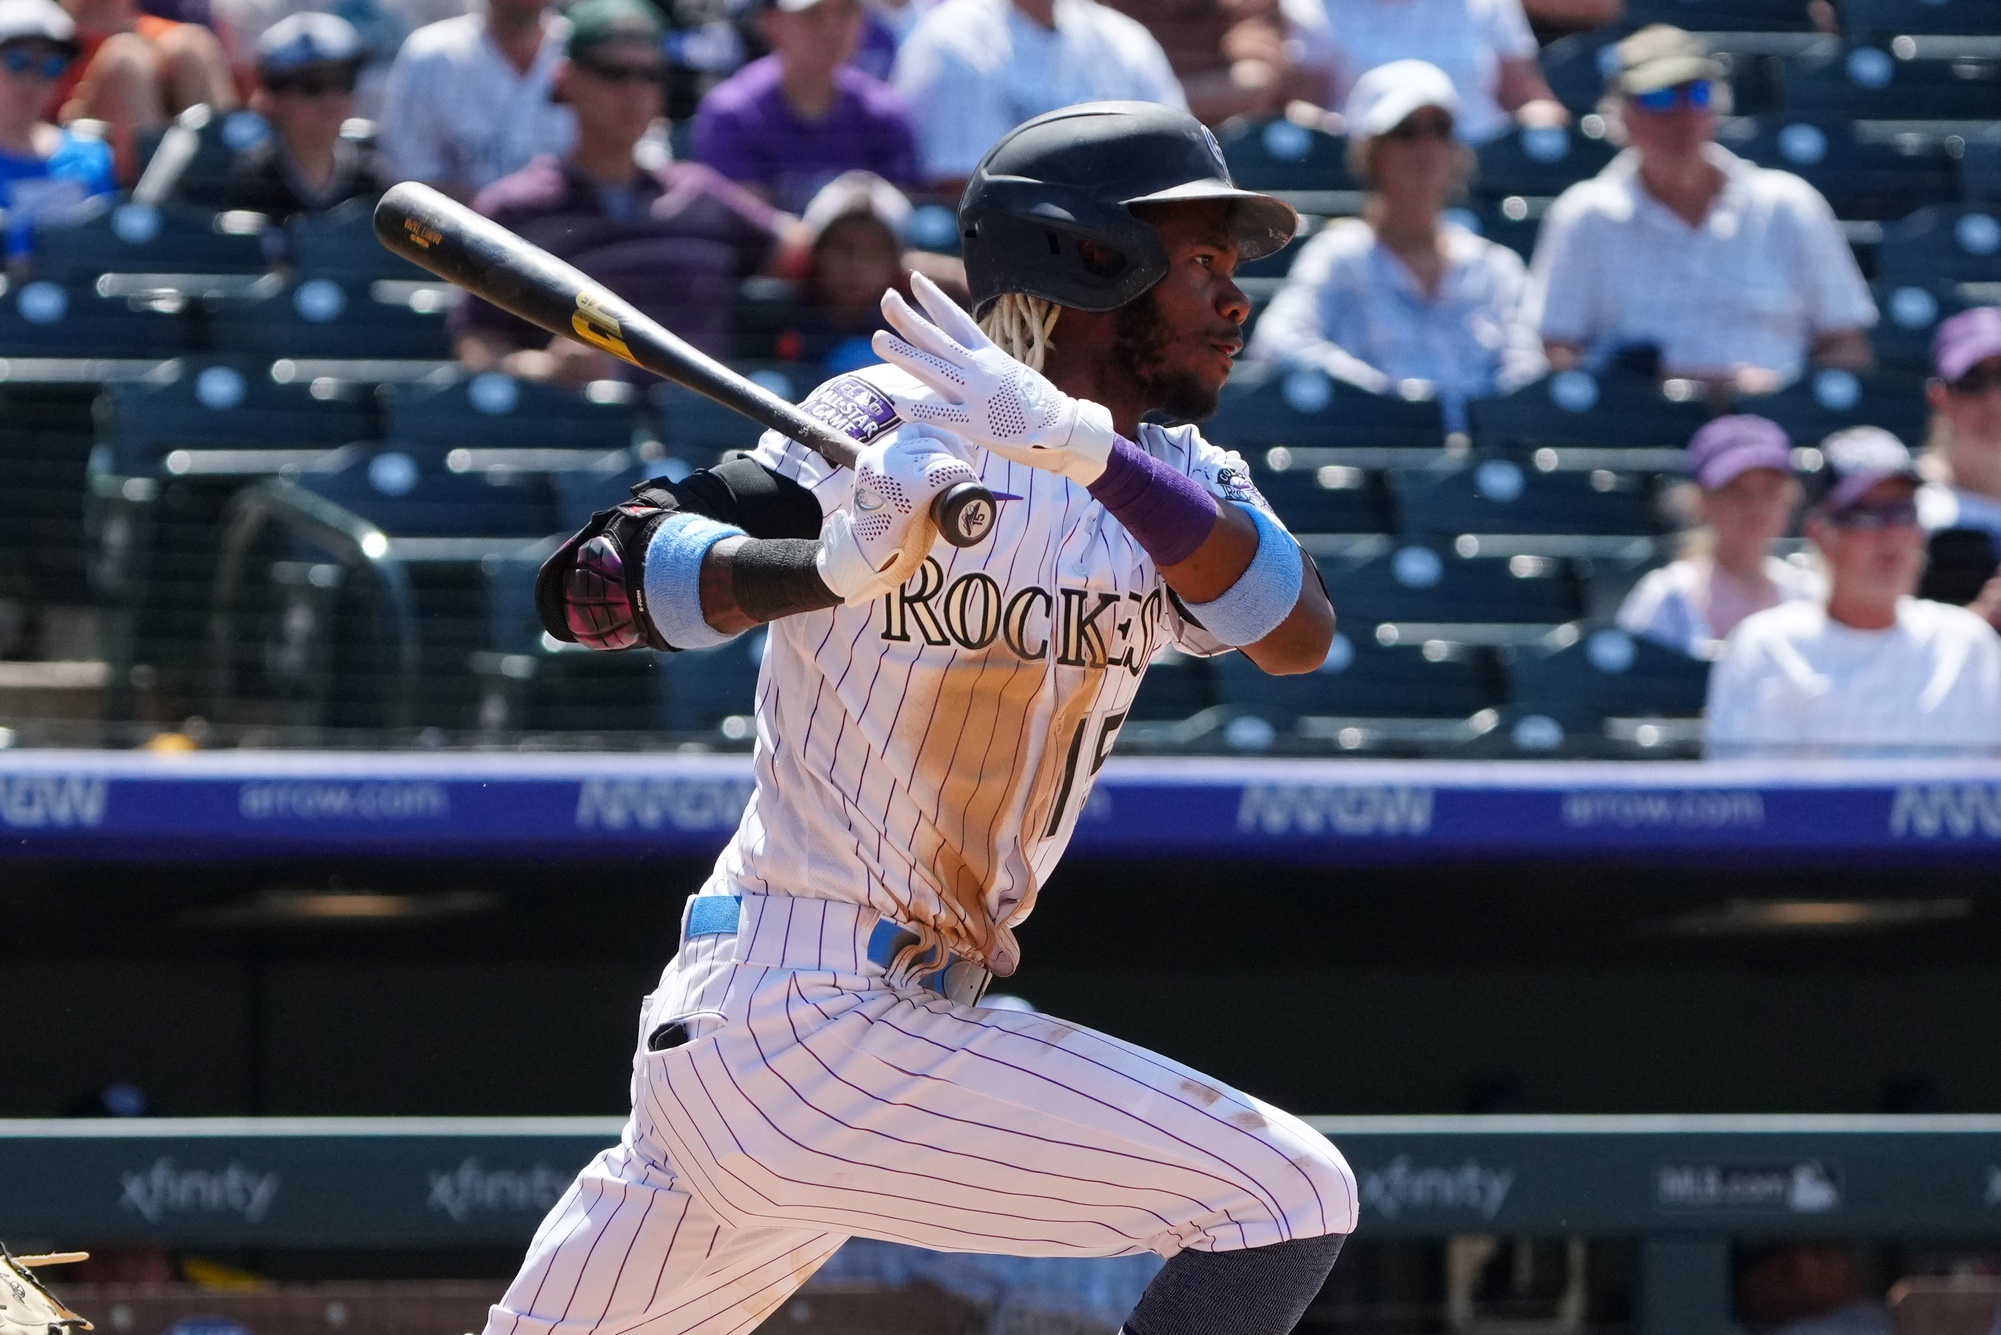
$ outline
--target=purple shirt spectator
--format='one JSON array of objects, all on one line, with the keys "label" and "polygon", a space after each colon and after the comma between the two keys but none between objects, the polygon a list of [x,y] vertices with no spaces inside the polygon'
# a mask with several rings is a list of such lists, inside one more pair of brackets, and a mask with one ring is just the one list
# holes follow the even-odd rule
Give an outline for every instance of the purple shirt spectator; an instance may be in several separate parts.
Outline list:
[{"label": "purple shirt spectator", "polygon": [[[475,209],[589,274],[704,352],[720,358],[729,354],[729,314],[741,280],[759,270],[770,256],[780,218],[774,209],[709,168],[695,163],[674,163],[618,189],[599,186],[553,156],[544,156],[488,187],[474,200]],[[468,299],[453,314],[453,332],[496,334],[525,349],[544,347],[549,335],[488,303]]]},{"label": "purple shirt spectator", "polygon": [[834,71],[837,96],[829,112],[817,121],[803,121],[781,91],[781,59],[774,54],[751,63],[711,91],[696,114],[693,130],[693,156],[736,181],[765,190],[779,207],[798,213],[821,187],[847,170],[867,170],[905,187],[920,184],[911,109],[890,86],[850,66]]}]

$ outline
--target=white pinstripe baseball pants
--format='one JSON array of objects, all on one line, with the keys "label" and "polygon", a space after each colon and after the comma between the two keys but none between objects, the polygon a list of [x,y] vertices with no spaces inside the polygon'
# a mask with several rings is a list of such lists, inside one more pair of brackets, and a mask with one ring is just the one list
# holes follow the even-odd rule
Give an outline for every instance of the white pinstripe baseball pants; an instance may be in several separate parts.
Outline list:
[{"label": "white pinstripe baseball pants", "polygon": [[[620,1142],[587,1166],[537,1230],[522,1270],[489,1318],[486,1335],[719,1335],[750,1330],[779,1306],[851,1235],[947,1250],[1033,1256],[1108,1256],[1249,1247],[1354,1229],[1358,1202],[1352,1171],[1326,1139],[1290,1115],[1131,1044],[1042,1015],[957,1006],[866,959],[875,911],[843,901],[746,896],[738,933],[688,941],[642,1009],[631,1115]],[[646,1035],[678,1020],[693,1038],[669,1051],[648,1051]]]}]

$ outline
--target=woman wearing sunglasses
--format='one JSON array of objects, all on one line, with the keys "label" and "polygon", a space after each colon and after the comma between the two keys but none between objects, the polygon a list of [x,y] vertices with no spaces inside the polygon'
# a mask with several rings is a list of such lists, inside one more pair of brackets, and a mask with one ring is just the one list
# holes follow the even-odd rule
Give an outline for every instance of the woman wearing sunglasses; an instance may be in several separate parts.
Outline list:
[{"label": "woman wearing sunglasses", "polygon": [[1878,316],[1848,244],[1825,199],[1800,177],[1745,162],[1714,142],[1718,116],[1728,108],[1724,69],[1699,38],[1673,27],[1653,24],[1617,43],[1608,107],[1630,146],[1598,175],[1563,192],[1545,217],[1531,269],[1530,298],[1552,367],[1598,367],[1614,360],[1748,391],[1767,392],[1798,376],[1809,362],[1866,371],[1873,359],[1867,332]]},{"label": "woman wearing sunglasses", "polygon": [[6,211],[6,260],[14,264],[26,260],[36,223],[61,220],[94,197],[115,191],[112,156],[104,142],[53,126],[43,118],[51,91],[75,58],[77,46],[73,21],[51,0],[0,0],[0,207]]},{"label": "woman wearing sunglasses", "polygon": [[1464,401],[1512,389],[1541,375],[1545,366],[1535,331],[1521,309],[1526,270],[1516,254],[1442,218],[1445,207],[1465,191],[1473,154],[1453,134],[1459,98],[1444,71],[1423,61],[1403,60],[1378,67],[1359,78],[1346,108],[1351,171],[1371,186],[1362,217],[1332,223],[1303,247],[1284,285],[1255,329],[1251,357],[1295,367],[1310,367],[1379,393],[1411,380],[1429,382],[1443,401],[1451,429],[1464,429]]},{"label": "woman wearing sunglasses", "polygon": [[240,153],[231,172],[225,200],[227,208],[255,210],[282,222],[299,213],[320,213],[352,198],[378,196],[387,184],[373,154],[341,136],[341,125],[354,114],[356,83],[365,53],[359,33],[348,21],[329,13],[303,12],[278,21],[261,35],[257,47],[260,88],[252,103],[270,125],[271,134]]}]

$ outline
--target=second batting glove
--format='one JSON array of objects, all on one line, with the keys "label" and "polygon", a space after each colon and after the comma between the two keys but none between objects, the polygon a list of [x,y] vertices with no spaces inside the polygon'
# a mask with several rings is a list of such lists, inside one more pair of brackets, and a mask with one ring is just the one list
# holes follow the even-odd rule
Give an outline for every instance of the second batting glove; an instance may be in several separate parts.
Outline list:
[{"label": "second batting glove", "polygon": [[902,338],[885,330],[875,333],[872,346],[880,356],[922,381],[933,392],[919,397],[881,386],[905,421],[924,423],[950,431],[1010,460],[1060,474],[1087,487],[1104,472],[1114,439],[1110,410],[1090,401],[1072,398],[996,345],[970,316],[922,274],[912,274],[912,289],[930,319],[916,311],[893,289],[884,295],[881,310]]},{"label": "second batting glove", "polygon": [[825,517],[816,564],[822,582],[848,606],[858,606],[901,587],[921,566],[939,536],[930,515],[932,499],[958,483],[978,480],[973,470],[944,440],[920,427],[905,426],[892,437],[864,446],[855,465],[853,490],[847,503]]}]

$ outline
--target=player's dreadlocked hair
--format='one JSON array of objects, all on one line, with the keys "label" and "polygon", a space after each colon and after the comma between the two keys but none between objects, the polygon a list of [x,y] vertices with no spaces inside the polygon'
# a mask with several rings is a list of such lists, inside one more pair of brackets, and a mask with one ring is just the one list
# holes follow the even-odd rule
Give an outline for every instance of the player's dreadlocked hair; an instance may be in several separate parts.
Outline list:
[{"label": "player's dreadlocked hair", "polygon": [[1061,307],[1045,299],[1010,292],[999,297],[995,304],[979,322],[981,328],[1000,348],[1032,370],[1042,371],[1049,338],[1061,312]]}]

